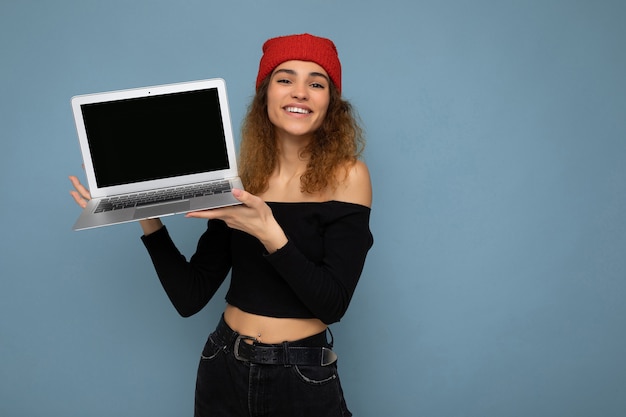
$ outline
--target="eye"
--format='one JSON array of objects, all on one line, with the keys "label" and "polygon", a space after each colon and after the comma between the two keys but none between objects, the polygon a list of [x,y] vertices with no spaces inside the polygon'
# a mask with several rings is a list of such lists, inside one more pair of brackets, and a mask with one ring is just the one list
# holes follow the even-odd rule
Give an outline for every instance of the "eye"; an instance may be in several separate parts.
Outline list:
[{"label": "eye", "polygon": [[326,86],[324,84],[316,82],[310,84],[312,88],[320,89],[324,89]]},{"label": "eye", "polygon": [[291,80],[284,78],[280,78],[282,79],[277,79],[276,81],[277,83],[290,84],[291,82]]}]

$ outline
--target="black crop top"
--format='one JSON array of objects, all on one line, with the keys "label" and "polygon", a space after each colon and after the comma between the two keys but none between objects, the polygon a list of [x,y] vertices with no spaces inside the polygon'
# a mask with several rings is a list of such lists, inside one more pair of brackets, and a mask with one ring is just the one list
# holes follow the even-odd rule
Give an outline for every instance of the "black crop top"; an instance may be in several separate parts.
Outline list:
[{"label": "black crop top", "polygon": [[225,301],[247,312],[265,316],[287,318],[318,318],[327,324],[339,321],[346,312],[362,271],[367,253],[374,242],[369,227],[370,208],[360,205],[335,201],[328,202],[268,203],[288,238],[288,244],[272,254],[267,254],[263,246],[256,238],[243,232],[228,228],[223,221],[210,220],[206,231],[200,238],[195,254],[187,261],[174,245],[165,227],[156,232],[142,237],[165,291],[181,316],[190,316],[201,310],[213,296],[232,268],[231,280]]}]

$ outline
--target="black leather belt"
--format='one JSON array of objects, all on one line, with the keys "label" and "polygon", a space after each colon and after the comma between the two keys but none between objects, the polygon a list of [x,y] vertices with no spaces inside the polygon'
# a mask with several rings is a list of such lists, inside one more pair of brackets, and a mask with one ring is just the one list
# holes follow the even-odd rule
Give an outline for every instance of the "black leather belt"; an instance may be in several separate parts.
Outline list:
[{"label": "black leather belt", "polygon": [[235,341],[233,349],[235,357],[239,360],[258,364],[291,365],[329,366],[337,360],[337,355],[331,350],[325,347],[310,347],[290,346],[289,342],[286,342],[281,345],[261,345],[253,343],[249,344],[246,340],[254,341],[255,339],[248,336],[239,335]]},{"label": "black leather belt", "polygon": [[285,342],[279,345],[259,344],[254,337],[241,335],[229,328],[226,323],[222,320],[218,326],[215,334],[228,344],[232,343],[232,347],[235,358],[241,361],[257,364],[280,365],[323,366],[327,366],[336,362],[338,356],[329,347],[322,347],[298,346],[298,342]]}]

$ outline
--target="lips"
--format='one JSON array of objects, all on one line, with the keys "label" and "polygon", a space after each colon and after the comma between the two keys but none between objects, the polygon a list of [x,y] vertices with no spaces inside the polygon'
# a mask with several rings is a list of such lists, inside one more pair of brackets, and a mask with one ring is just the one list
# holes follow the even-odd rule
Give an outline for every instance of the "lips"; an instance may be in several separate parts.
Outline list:
[{"label": "lips", "polygon": [[304,114],[308,114],[312,112],[311,111],[307,109],[299,107],[294,107],[290,106],[285,108],[286,111],[292,113]]}]

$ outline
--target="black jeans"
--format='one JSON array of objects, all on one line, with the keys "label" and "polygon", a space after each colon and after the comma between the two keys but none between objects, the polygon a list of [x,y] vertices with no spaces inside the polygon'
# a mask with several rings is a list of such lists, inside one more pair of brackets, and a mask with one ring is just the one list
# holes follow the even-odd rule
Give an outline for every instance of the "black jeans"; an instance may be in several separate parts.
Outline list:
[{"label": "black jeans", "polygon": [[[336,362],[325,366],[277,365],[257,364],[237,359],[234,353],[235,341],[239,335],[229,328],[222,318],[215,332],[210,335],[203,350],[199,365],[196,386],[194,417],[256,417],[261,416],[284,417],[348,417],[352,415],[347,409],[338,375]],[[326,339],[326,331],[316,335],[289,344],[290,346],[311,347],[330,347]]]}]

